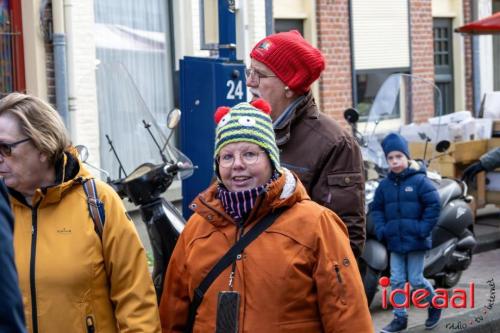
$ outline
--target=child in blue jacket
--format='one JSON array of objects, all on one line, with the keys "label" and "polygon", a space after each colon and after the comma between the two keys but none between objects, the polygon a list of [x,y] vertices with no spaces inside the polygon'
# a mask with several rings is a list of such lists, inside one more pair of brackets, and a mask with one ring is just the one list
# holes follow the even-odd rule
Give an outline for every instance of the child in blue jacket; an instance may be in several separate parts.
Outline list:
[{"label": "child in blue jacket", "polygon": [[[382,180],[376,191],[371,208],[371,216],[375,224],[376,237],[380,240],[385,241],[390,252],[391,284],[392,289],[402,289],[408,280],[413,289],[426,288],[431,293],[425,301],[430,303],[435,293],[431,283],[423,277],[424,252],[432,247],[431,232],[438,219],[440,211],[440,200],[436,189],[426,175],[426,171],[424,166],[410,159],[408,145],[405,139],[397,133],[391,133],[383,140],[382,145],[390,170],[388,176]],[[407,313],[404,307],[395,307],[394,312],[395,317],[390,324],[383,328],[381,332],[386,333],[399,332],[407,328]],[[425,323],[426,329],[431,329],[438,325],[442,310],[429,306],[428,311],[428,318]],[[403,304],[406,297],[399,292],[395,298],[395,304]]]}]

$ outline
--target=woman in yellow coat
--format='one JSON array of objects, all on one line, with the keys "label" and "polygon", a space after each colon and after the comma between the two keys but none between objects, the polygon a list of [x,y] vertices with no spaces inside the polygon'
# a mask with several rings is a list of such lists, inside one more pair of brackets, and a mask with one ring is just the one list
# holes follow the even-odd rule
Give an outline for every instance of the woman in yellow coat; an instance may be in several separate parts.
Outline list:
[{"label": "woman in yellow coat", "polygon": [[14,230],[14,242],[15,258],[24,303],[27,326],[30,333],[91,333],[160,332],[159,321],[155,292],[147,266],[145,252],[132,222],[127,216],[120,198],[108,185],[98,180],[95,181],[98,195],[104,205],[105,221],[101,239],[95,229],[95,225],[89,213],[88,202],[82,183],[92,177],[79,161],[69,143],[68,135],[60,117],[50,105],[35,97],[17,93],[12,93],[0,101],[0,174],[8,188],[15,219]]},{"label": "woman in yellow coat", "polygon": [[[187,224],[177,243],[169,264],[160,306],[163,333],[184,332],[188,326],[188,311],[196,289],[211,269],[236,242],[273,211],[287,208],[269,227],[247,246],[234,262],[221,273],[207,290],[196,312],[193,332],[292,332],[296,333],[373,332],[373,327],[357,265],[349,244],[346,227],[336,214],[312,201],[297,177],[281,166],[270,116],[245,102],[230,108],[220,108],[216,114],[215,169],[219,180],[197,197],[191,206],[195,212]],[[231,308],[222,306],[226,294],[232,296]],[[261,101],[254,104],[269,112],[269,107]],[[230,320],[223,320],[231,317],[223,314],[235,314]]]}]

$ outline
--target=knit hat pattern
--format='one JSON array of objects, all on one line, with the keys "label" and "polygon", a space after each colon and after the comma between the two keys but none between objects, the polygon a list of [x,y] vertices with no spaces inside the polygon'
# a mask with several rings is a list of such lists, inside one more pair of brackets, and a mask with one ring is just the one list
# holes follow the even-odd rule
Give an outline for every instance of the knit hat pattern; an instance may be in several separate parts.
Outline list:
[{"label": "knit hat pattern", "polygon": [[243,142],[248,142],[256,144],[266,151],[272,163],[275,170],[280,171],[281,169],[279,157],[279,151],[276,144],[272,121],[270,116],[271,110],[270,105],[262,99],[250,103],[241,103],[236,105],[231,108],[227,107],[219,107],[216,112],[215,116],[215,120],[217,124],[214,154],[214,170],[218,172],[217,167],[216,158],[223,147],[230,143]]},{"label": "knit hat pattern", "polygon": [[388,154],[394,151],[398,151],[404,153],[409,160],[410,156],[407,140],[399,134],[397,133],[391,133],[386,136],[382,142],[382,147],[386,158]]},{"label": "knit hat pattern", "polygon": [[296,29],[291,31],[278,33],[268,36],[256,44],[250,54],[252,58],[264,64],[271,69],[274,74],[293,91],[300,94],[308,92],[312,83],[318,79],[325,67],[325,61],[321,52],[306,41]]}]

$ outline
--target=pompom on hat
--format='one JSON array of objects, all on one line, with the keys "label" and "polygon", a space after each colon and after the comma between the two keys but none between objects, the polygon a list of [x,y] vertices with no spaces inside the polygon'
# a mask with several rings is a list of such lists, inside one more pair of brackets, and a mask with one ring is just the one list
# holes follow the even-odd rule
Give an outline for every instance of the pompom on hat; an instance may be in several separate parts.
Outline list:
[{"label": "pompom on hat", "polygon": [[410,156],[407,140],[399,134],[395,133],[389,133],[384,139],[381,144],[386,158],[388,154],[394,151],[398,151],[404,153],[409,160]]},{"label": "pompom on hat", "polygon": [[242,142],[246,142],[253,143],[261,147],[268,155],[275,170],[279,172],[281,169],[279,157],[279,152],[276,143],[271,116],[270,118],[271,109],[270,105],[262,99],[258,99],[250,104],[248,103],[241,103],[236,105],[231,108],[226,106],[219,107],[214,114],[214,118],[217,125],[216,132],[214,155],[214,169],[218,176],[218,166],[216,160],[219,153],[224,146],[231,143]]},{"label": "pompom on hat", "polygon": [[325,61],[321,52],[306,41],[296,29],[291,31],[278,33],[268,36],[256,44],[250,54],[250,57],[264,64],[285,84],[293,91],[300,94],[308,92],[312,83],[318,79],[325,67]]}]

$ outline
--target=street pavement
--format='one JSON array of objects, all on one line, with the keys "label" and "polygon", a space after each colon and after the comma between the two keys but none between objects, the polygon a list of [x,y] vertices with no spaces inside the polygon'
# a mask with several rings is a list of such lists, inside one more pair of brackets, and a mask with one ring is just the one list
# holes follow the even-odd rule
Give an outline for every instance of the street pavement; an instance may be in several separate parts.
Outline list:
[{"label": "street pavement", "polygon": [[[485,242],[495,245],[500,238],[500,217],[493,215],[480,217],[476,220],[475,231],[481,245],[479,248],[488,251],[474,254],[471,264],[461,277],[460,281],[455,288],[463,288],[469,291],[469,283],[474,282],[475,287],[474,308],[456,309],[447,309],[443,310],[442,320],[432,333],[467,332],[500,332],[500,297],[495,298],[495,292],[491,284],[500,285],[500,248],[490,249],[491,246],[484,246]],[[393,316],[391,309],[383,309],[381,303],[382,295],[380,290],[376,295],[370,309],[375,330],[377,333],[392,320]],[[408,332],[426,332],[423,325],[427,317],[427,309],[418,309],[412,306],[408,312]],[[486,308],[490,302],[495,303],[490,309]]]}]

